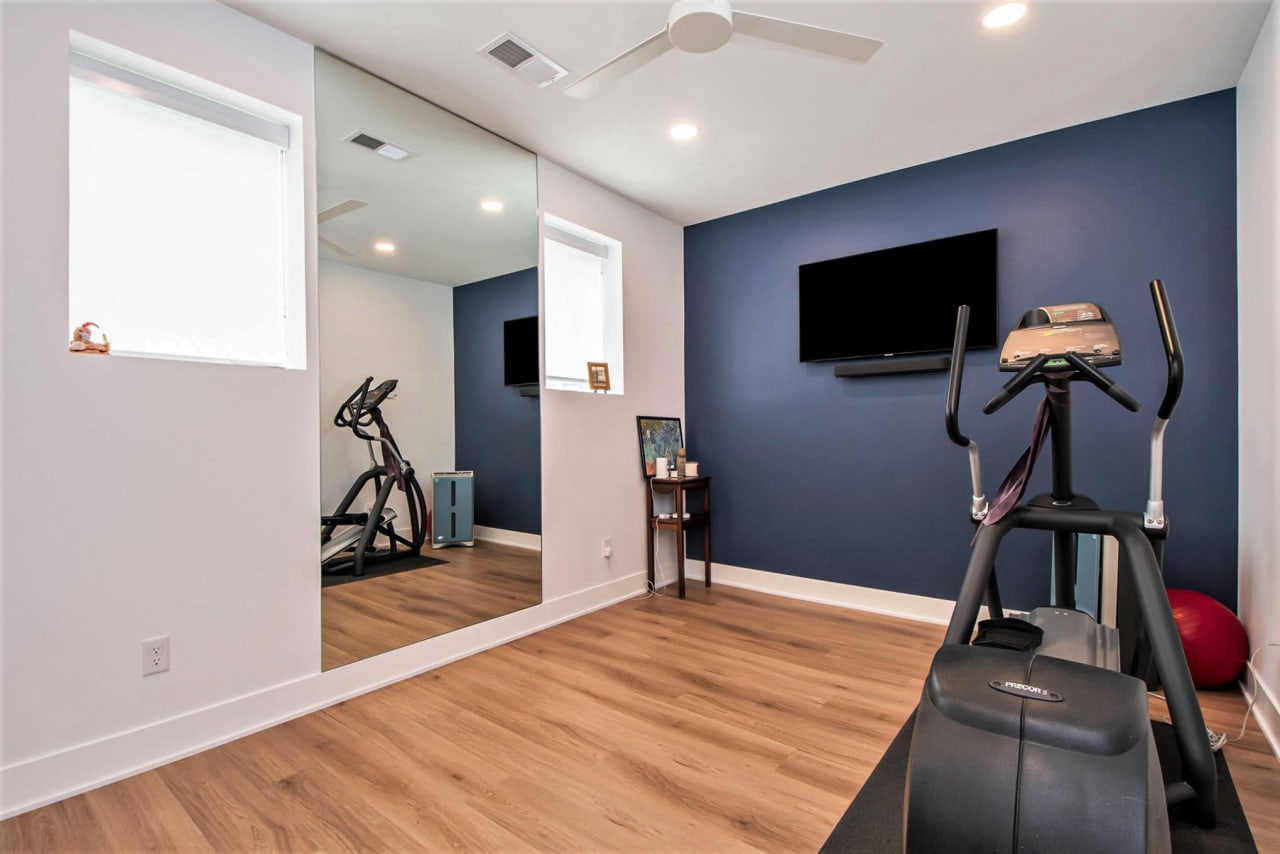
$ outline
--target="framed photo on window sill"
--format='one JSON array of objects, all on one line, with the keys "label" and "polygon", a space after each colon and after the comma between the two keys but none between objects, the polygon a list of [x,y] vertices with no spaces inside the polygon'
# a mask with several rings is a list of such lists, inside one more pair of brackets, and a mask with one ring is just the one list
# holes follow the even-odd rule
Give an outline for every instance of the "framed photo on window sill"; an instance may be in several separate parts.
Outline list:
[{"label": "framed photo on window sill", "polygon": [[587,367],[588,379],[590,388],[594,391],[610,391],[609,367],[607,362],[588,362]]}]

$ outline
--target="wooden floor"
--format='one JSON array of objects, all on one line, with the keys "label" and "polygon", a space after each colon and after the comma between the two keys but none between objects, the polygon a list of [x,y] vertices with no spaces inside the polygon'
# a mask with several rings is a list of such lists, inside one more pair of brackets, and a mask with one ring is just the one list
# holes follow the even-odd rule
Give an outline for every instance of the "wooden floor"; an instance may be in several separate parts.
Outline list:
[{"label": "wooden floor", "polygon": [[541,552],[485,541],[477,541],[474,547],[458,546],[423,552],[448,563],[323,588],[321,598],[322,640],[322,670],[327,670],[535,605],[541,601]]},{"label": "wooden floor", "polygon": [[[1251,718],[1244,737],[1240,741],[1225,747],[1229,768],[1260,854],[1280,854],[1280,761],[1260,733],[1255,720]],[[1246,704],[1238,690],[1198,691],[1206,725],[1216,732],[1225,732],[1230,740],[1239,737]],[[1167,708],[1161,700],[1153,699],[1150,703],[1151,717],[1157,720],[1167,720]]]},{"label": "wooden floor", "polygon": [[[692,586],[687,600],[664,596],[626,602],[182,761],[0,824],[0,851],[274,850],[327,851],[512,851],[813,852],[821,845],[913,707],[942,628],[725,588]],[[1255,731],[1228,755],[1262,851],[1279,851],[1280,766]],[[1244,705],[1236,694],[1222,693],[1203,697],[1214,727],[1238,729]]]}]

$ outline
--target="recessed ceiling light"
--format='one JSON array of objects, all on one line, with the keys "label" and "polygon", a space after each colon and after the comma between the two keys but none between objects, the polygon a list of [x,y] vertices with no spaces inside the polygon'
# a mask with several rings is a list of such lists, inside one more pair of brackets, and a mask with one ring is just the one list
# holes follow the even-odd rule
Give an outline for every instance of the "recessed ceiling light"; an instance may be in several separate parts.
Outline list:
[{"label": "recessed ceiling light", "polygon": [[501,201],[496,199],[486,198],[481,201],[480,205],[483,210],[490,213],[497,213],[504,210],[504,203]]},{"label": "recessed ceiling light", "polygon": [[983,26],[989,29],[994,29],[1006,27],[1022,19],[1027,11],[1027,4],[1020,2],[1010,2],[993,8],[985,14],[982,20]]},{"label": "recessed ceiling light", "polygon": [[376,251],[383,254],[393,255],[396,250],[396,246],[394,243],[387,241],[378,241],[373,245]]},{"label": "recessed ceiling light", "polygon": [[669,136],[674,140],[680,142],[685,142],[690,141],[697,137],[699,132],[697,126],[686,122],[672,124],[668,131]]}]

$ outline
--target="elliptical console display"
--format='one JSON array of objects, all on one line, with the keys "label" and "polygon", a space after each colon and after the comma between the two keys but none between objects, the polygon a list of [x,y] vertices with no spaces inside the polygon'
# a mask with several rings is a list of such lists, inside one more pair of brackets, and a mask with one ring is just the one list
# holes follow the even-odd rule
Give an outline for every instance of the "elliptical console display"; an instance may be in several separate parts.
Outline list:
[{"label": "elliptical console display", "polygon": [[1024,314],[1017,327],[1009,335],[1001,351],[1000,371],[1016,371],[1022,369],[1037,355],[1047,355],[1047,368],[1066,368],[1065,354],[1073,352],[1078,353],[1097,368],[1122,364],[1120,339],[1110,318],[1102,307],[1095,303],[1072,303],[1032,309]]}]

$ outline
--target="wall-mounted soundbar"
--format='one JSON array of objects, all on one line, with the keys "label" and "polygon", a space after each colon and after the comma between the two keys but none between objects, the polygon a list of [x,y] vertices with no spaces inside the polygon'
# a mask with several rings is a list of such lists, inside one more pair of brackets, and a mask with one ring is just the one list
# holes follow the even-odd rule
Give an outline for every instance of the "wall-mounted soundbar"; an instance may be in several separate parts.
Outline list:
[{"label": "wall-mounted soundbar", "polygon": [[891,374],[947,371],[950,367],[951,359],[950,355],[924,358],[905,358],[837,365],[834,368],[834,376],[839,377],[852,377]]}]

